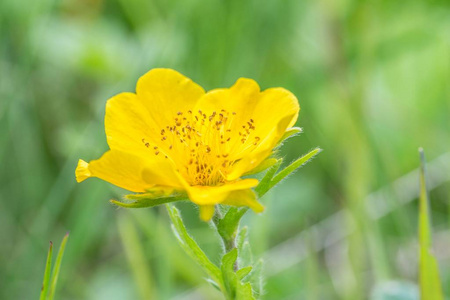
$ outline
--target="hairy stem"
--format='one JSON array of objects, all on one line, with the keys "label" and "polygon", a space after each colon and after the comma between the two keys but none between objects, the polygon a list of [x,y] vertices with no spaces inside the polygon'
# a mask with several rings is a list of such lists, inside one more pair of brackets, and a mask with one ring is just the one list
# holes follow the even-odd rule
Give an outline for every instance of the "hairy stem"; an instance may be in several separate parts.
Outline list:
[{"label": "hairy stem", "polygon": [[[235,233],[230,237],[229,237],[222,235],[218,229],[219,223],[223,218],[223,214],[222,213],[220,205],[216,205],[215,214],[212,220],[218,233],[221,238],[225,250],[225,254],[236,248],[236,233]],[[236,261],[233,268],[236,272],[239,268],[237,259]]]}]

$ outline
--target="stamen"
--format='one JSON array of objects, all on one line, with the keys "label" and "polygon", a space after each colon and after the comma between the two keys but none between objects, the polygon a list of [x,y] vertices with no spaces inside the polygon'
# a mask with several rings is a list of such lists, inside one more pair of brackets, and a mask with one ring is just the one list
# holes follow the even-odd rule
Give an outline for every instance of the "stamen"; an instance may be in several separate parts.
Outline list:
[{"label": "stamen", "polygon": [[[219,185],[226,182],[226,176],[231,172],[233,164],[242,157],[243,152],[252,151],[252,147],[257,146],[261,140],[259,136],[254,136],[255,126],[255,121],[251,118],[244,121],[236,118],[237,113],[222,109],[218,112],[198,110],[195,114],[190,110],[186,111],[179,111],[173,116],[172,121],[160,129],[161,141],[156,143],[159,146],[153,146],[154,155],[158,156],[161,152],[165,159],[171,158],[179,168],[181,175],[192,185]],[[149,149],[150,143],[143,137],[141,142]]]}]

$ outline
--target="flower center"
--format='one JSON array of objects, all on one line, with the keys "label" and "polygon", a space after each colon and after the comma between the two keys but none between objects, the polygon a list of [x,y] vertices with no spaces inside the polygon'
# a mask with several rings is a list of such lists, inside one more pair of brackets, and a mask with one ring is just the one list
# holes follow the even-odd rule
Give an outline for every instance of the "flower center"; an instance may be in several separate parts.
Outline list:
[{"label": "flower center", "polygon": [[241,158],[244,153],[257,146],[261,139],[255,135],[255,123],[253,119],[246,120],[242,118],[238,119],[235,112],[229,112],[223,109],[219,112],[214,111],[208,114],[200,110],[196,112],[189,111],[185,112],[178,112],[173,118],[173,122],[160,129],[161,143],[152,146],[145,138],[141,139],[145,146],[153,151],[154,155],[163,155],[172,159],[178,167],[178,170],[191,185],[220,185],[226,181],[226,176],[230,171],[234,163]]}]

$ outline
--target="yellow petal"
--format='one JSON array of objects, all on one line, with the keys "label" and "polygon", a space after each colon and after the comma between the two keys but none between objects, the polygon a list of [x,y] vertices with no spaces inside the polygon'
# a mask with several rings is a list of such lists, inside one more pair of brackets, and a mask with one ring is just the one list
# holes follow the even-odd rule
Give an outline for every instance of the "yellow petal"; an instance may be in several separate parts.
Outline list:
[{"label": "yellow petal", "polygon": [[[250,79],[240,78],[230,89],[220,89],[211,91],[201,98],[197,104],[197,108],[208,114],[215,111],[219,112],[223,109],[234,114],[230,128],[234,136],[229,143],[229,159],[233,161],[239,161],[235,164],[236,168],[226,177],[230,180],[234,180],[256,167],[261,162],[270,155],[271,151],[282,137],[286,129],[294,125],[297,119],[300,108],[296,97],[288,91],[282,88],[272,88],[261,92],[257,83]],[[250,120],[254,128],[247,138],[252,142],[241,142],[241,137],[237,134],[245,132],[245,125],[247,128]],[[258,141],[254,147],[252,145],[254,141]]]},{"label": "yellow petal", "polygon": [[186,112],[194,107],[197,102],[205,93],[202,87],[198,85],[188,78],[176,71],[171,69],[152,69],[138,80],[136,88],[137,96],[146,108],[152,119],[158,124],[160,129],[172,123],[178,112]]},{"label": "yellow petal", "polygon": [[213,216],[215,211],[214,206],[215,205],[200,205],[199,208],[200,215],[200,219],[206,222],[210,220]]},{"label": "yellow petal", "polygon": [[107,141],[111,149],[135,154],[139,156],[146,156],[154,154],[154,146],[156,146],[156,140],[158,136],[157,127],[151,117],[146,108],[135,93],[121,93],[109,99],[106,105],[105,125],[105,129],[107,137]]},{"label": "yellow petal", "polygon": [[267,128],[272,128],[277,125],[280,121],[290,115],[290,122],[287,124],[286,129],[294,126],[299,114],[300,108],[297,98],[289,91],[283,88],[271,88],[262,92],[255,108],[252,113],[256,123],[258,124],[256,131],[267,132]]},{"label": "yellow petal", "polygon": [[191,186],[186,188],[188,194],[191,201],[199,205],[212,205],[220,203],[233,191],[238,190],[243,190],[248,189],[254,187],[258,184],[258,180],[254,179],[244,179],[224,184],[220,186]]},{"label": "yellow petal", "polygon": [[232,180],[239,178],[243,174],[250,171],[255,168],[265,159],[271,154],[272,150],[283,136],[287,129],[293,126],[297,120],[300,109],[297,98],[290,92],[282,88],[271,88],[262,92],[259,97],[258,101],[251,114],[254,121],[255,127],[254,135],[262,138],[256,147],[245,151],[241,154],[243,158],[234,165],[233,171],[228,174],[227,179]]},{"label": "yellow petal", "polygon": [[250,189],[246,189],[248,190],[240,190],[231,192],[227,197],[222,203],[223,204],[235,206],[246,206],[252,209],[255,213],[260,213],[264,211],[264,206],[258,202],[256,198],[256,194]]},{"label": "yellow petal", "polygon": [[292,120],[293,116],[287,116],[278,123],[267,135],[265,139],[261,141],[261,143],[254,151],[247,153],[245,157],[238,161],[233,165],[233,169],[227,176],[227,180],[234,180],[240,177],[244,174],[258,167],[267,157],[271,155],[273,149],[279,140],[283,135],[288,125]]},{"label": "yellow petal", "polygon": [[170,177],[173,173],[169,164],[159,161],[151,161],[143,159],[131,154],[114,150],[105,153],[100,159],[91,161],[88,165],[85,161],[80,161],[76,170],[77,181],[82,181],[89,177],[96,177],[111,183],[127,190],[135,192],[144,192],[156,185],[169,186],[174,184],[178,186],[178,179]]},{"label": "yellow petal", "polygon": [[89,165],[86,161],[79,159],[77,167],[75,173],[77,182],[81,182],[90,177],[91,177],[91,174],[88,167]]},{"label": "yellow petal", "polygon": [[223,109],[229,112],[235,112],[233,123],[236,126],[233,128],[239,128],[243,123],[247,122],[251,115],[253,110],[257,103],[260,93],[260,89],[258,84],[254,80],[240,77],[232,87],[212,90],[203,96],[198,102],[195,110],[201,110],[207,112],[208,115],[214,111],[219,112]]}]

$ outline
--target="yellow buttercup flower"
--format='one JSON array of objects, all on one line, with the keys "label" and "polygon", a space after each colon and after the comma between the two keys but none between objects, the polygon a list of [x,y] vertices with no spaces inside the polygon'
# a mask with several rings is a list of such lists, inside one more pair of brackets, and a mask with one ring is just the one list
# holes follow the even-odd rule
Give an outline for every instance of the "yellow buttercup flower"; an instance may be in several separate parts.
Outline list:
[{"label": "yellow buttercup flower", "polygon": [[106,105],[105,127],[108,144],[110,148],[102,157],[89,163],[80,159],[76,171],[76,180],[80,182],[90,177],[97,177],[127,190],[137,193],[158,192],[165,194],[180,191],[186,192],[190,200],[200,206],[200,215],[203,220],[209,220],[214,212],[214,205],[219,203],[240,206],[248,206],[258,213],[264,208],[257,200],[252,188],[258,184],[258,180],[239,178],[260,166],[272,153],[273,148],[277,145],[284,134],[296,122],[300,108],[296,96],[282,88],[271,88],[261,92],[257,83],[251,79],[241,78],[229,89],[216,89],[208,92],[188,78],[171,69],[152,69],[137,81],[136,93],[121,93],[109,99]]}]

